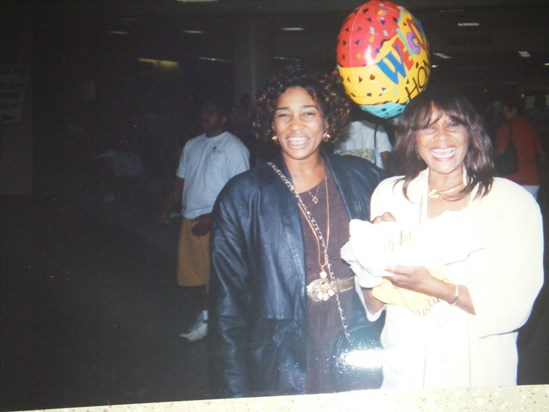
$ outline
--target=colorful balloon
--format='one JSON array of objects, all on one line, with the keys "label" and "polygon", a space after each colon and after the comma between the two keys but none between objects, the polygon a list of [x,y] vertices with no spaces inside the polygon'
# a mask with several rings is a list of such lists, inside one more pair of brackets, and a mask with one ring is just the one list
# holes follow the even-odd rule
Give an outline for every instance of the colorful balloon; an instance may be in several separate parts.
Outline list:
[{"label": "colorful balloon", "polygon": [[346,18],[339,33],[337,47],[337,57],[338,71],[346,91],[352,100],[359,105],[361,109],[383,118],[389,118],[401,114],[408,102],[423,91],[427,85],[431,69],[428,43],[420,22],[408,11],[403,7],[387,1],[369,1],[356,9]]}]

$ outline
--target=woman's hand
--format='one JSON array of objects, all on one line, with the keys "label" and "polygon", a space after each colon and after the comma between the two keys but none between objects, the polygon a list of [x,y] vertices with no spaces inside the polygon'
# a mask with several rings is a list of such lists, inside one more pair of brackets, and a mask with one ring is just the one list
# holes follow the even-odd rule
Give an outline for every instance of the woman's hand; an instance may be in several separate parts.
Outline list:
[{"label": "woman's hand", "polygon": [[394,216],[389,212],[386,212],[381,215],[374,218],[370,223],[377,224],[381,222],[395,222],[396,220]]},{"label": "woman's hand", "polygon": [[393,265],[386,268],[387,271],[392,273],[395,275],[386,277],[386,279],[396,286],[433,296],[434,291],[434,286],[440,281],[430,274],[426,267],[418,266],[405,266]]},{"label": "woman's hand", "polygon": [[[471,314],[475,314],[475,310],[467,287],[463,285],[457,285],[443,281],[431,275],[427,268],[419,266],[405,266],[393,265],[385,269],[395,275],[386,277],[393,285],[424,294],[449,302]],[[457,295],[460,299],[455,299]],[[458,288],[456,296],[456,287]]]}]

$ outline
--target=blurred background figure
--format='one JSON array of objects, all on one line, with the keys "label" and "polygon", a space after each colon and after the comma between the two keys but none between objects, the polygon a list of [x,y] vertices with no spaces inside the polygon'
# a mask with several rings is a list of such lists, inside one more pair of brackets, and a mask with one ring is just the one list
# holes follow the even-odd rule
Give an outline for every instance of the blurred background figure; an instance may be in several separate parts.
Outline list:
[{"label": "blurred background figure", "polygon": [[232,110],[229,128],[229,130],[241,139],[250,151],[250,163],[252,167],[256,164],[269,161],[278,153],[278,149],[272,141],[264,141],[256,139],[252,130],[252,115],[254,108],[253,101],[248,93],[242,93],[239,97],[237,104]]},{"label": "blurred background figure", "polygon": [[344,130],[342,138],[334,147],[334,153],[341,155],[352,155],[364,158],[374,163],[381,168],[388,169],[390,156],[392,145],[388,135],[380,119],[374,119],[373,116],[367,118],[353,105],[351,122],[348,127]]},{"label": "blurred background figure", "polygon": [[196,322],[179,336],[192,342],[204,338],[208,332],[208,312],[207,308],[208,286],[210,274],[210,245],[211,211],[218,194],[230,178],[249,169],[249,152],[241,140],[227,131],[230,112],[229,106],[222,100],[209,100],[202,103],[200,118],[201,127],[204,133],[188,141],[183,148],[173,189],[169,195],[165,209],[160,217],[161,223],[168,223],[176,205],[181,205],[181,214],[182,218],[178,250],[177,281],[179,286],[198,288],[202,299]]},{"label": "blurred background figure", "polygon": [[231,109],[230,130],[242,140],[246,142],[252,137],[251,122],[251,112],[252,108],[250,96],[248,93],[242,93],[239,98],[236,106]]},{"label": "blurred background figure", "polygon": [[100,161],[100,165],[104,183],[102,201],[105,205],[118,199],[135,197],[143,194],[144,186],[144,169],[141,157],[137,152],[134,146],[132,139],[123,133],[119,138],[114,149],[106,150],[108,151],[95,157]]},{"label": "blurred background figure", "polygon": [[535,94],[533,107],[528,112],[527,118],[535,125],[544,153],[545,154],[549,153],[549,107],[547,104],[547,96],[545,92],[540,91]]},{"label": "blurred background figure", "polygon": [[536,127],[523,114],[523,104],[521,99],[513,95],[507,95],[501,99],[503,120],[497,130],[495,149],[495,155],[499,156],[503,154],[511,139],[516,149],[518,162],[518,171],[504,176],[505,177],[521,185],[531,193],[536,199],[540,186],[541,181],[538,164],[545,159]]},{"label": "blurred background figure", "polygon": [[253,108],[250,95],[245,92],[240,95],[236,104],[232,109],[228,126],[228,130],[239,138],[247,147],[250,153],[250,164],[253,166],[256,160],[257,144],[253,136],[251,122],[251,112]]}]

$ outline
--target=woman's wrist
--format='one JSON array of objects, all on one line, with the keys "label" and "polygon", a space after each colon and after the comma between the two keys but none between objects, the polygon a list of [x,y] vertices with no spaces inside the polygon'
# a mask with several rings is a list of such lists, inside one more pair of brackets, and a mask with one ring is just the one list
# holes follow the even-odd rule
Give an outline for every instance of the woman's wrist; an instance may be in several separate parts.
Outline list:
[{"label": "woman's wrist", "polygon": [[449,305],[454,306],[457,304],[459,297],[460,292],[460,288],[458,284],[453,284],[454,286],[454,294],[452,298],[448,301],[447,301]]},{"label": "woman's wrist", "polygon": [[428,271],[431,276],[435,279],[438,286],[434,286],[433,292],[434,292],[431,296],[435,297],[439,301],[446,301],[449,305],[454,306],[457,304],[460,297],[461,288],[460,285],[449,280],[447,278],[443,273],[441,268],[437,267],[438,268],[429,268]]}]

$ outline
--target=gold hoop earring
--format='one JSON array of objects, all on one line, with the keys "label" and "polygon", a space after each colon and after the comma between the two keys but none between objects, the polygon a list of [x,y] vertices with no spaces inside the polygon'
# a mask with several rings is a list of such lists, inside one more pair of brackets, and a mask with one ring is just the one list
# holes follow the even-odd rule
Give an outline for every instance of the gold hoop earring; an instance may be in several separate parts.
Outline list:
[{"label": "gold hoop earring", "polygon": [[331,138],[331,136],[326,130],[323,135],[323,142],[328,142]]}]

